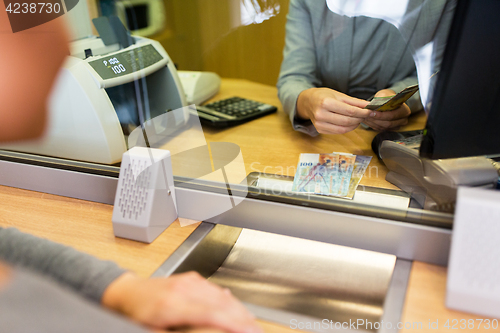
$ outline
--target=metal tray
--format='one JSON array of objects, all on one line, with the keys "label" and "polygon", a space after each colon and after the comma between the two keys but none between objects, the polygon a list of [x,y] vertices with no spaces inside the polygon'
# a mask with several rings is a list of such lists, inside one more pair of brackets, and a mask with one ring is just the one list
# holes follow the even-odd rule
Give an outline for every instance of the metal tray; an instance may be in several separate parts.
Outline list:
[{"label": "metal tray", "polygon": [[[162,276],[194,270],[209,280],[221,286],[228,288],[259,318],[279,323],[288,326],[315,332],[330,331],[332,327],[354,327],[350,323],[356,322],[357,331],[368,332],[375,332],[376,323],[391,322],[395,326],[399,320],[404,300],[411,262],[397,259],[391,255],[258,231],[203,222],[195,231],[153,275]],[[359,325],[361,319],[364,324]]]}]

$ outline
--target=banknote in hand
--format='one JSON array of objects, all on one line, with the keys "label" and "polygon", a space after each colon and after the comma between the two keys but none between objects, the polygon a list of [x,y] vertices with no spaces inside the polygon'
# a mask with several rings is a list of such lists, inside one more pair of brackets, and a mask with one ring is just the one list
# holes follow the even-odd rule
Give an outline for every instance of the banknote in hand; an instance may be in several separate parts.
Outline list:
[{"label": "banknote in hand", "polygon": [[404,103],[414,94],[418,91],[419,87],[418,85],[414,85],[406,88],[396,95],[383,97],[374,97],[370,102],[365,108],[366,109],[374,110],[379,111],[389,111],[394,110],[400,107]]}]

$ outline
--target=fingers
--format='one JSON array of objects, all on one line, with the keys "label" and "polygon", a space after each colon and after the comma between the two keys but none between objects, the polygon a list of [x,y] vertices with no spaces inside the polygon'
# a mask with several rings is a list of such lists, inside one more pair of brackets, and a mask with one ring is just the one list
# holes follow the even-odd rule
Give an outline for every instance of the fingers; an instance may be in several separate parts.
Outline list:
[{"label": "fingers", "polygon": [[332,124],[343,127],[350,127],[359,125],[365,118],[360,118],[348,116],[341,114],[333,112],[323,110],[315,114],[315,118],[316,124],[321,123]]},{"label": "fingers", "polygon": [[231,300],[225,299],[221,299],[219,303],[209,307],[200,308],[200,311],[197,317],[192,319],[192,326],[199,327],[208,327],[220,329],[232,333],[264,333],[257,325],[253,316],[247,315],[247,310],[238,306],[239,302],[235,299]]},{"label": "fingers", "polygon": [[341,101],[329,99],[325,99],[320,108],[313,113],[312,121],[317,131],[322,134],[344,134],[353,130],[370,114],[371,110],[364,110],[354,106],[346,104]]},{"label": "fingers", "polygon": [[368,101],[361,99],[360,99],[343,94],[339,99],[340,100],[347,104],[360,108],[365,108],[369,103]]},{"label": "fingers", "polygon": [[166,278],[141,279],[127,275],[114,281],[105,293],[103,304],[113,309],[118,310],[138,322],[155,329],[177,329],[200,328],[221,330],[231,333],[261,333],[262,331],[255,321],[255,317],[246,309],[240,301],[235,298],[229,290],[220,287],[206,280],[197,273],[191,272],[176,275]]},{"label": "fingers", "polygon": [[339,114],[350,117],[363,119],[370,116],[372,111],[367,109],[362,109],[369,103],[366,101],[358,100],[358,99],[343,95],[340,99],[330,98],[326,98],[322,101],[321,106],[322,109]]},{"label": "fingers", "polygon": [[[364,109],[370,102],[358,99],[328,88],[311,88],[302,92],[297,99],[297,117],[304,119],[310,119],[318,132],[324,134],[344,134],[355,129],[362,121],[374,129],[381,131],[407,124],[407,119],[411,112],[406,104],[393,111],[387,111],[383,112]],[[395,94],[393,90],[385,89],[378,92],[377,95],[382,96]]]},{"label": "fingers", "polygon": [[318,133],[325,134],[344,134],[349,132],[357,128],[359,124],[352,126],[347,126],[347,127],[335,125],[335,124],[328,123],[324,123],[320,122],[321,123],[315,123],[314,125]]},{"label": "fingers", "polygon": [[384,97],[393,96],[397,93],[394,90],[390,89],[383,89],[379,91],[375,94],[375,97]]},{"label": "fingers", "polygon": [[[200,289],[195,291],[199,297],[197,303],[202,305],[200,308],[200,312],[196,317],[192,317],[192,322],[195,326],[216,328],[235,333],[261,333],[262,331],[255,322],[255,318],[229,290],[230,289],[222,288],[200,277],[204,282],[199,285]],[[205,304],[202,303],[204,300]]]},{"label": "fingers", "polygon": [[159,329],[149,328],[150,333],[151,332],[158,333],[227,333],[226,331],[209,327],[195,327],[197,328],[189,327],[174,327],[176,328],[164,329]]},{"label": "fingers", "polygon": [[408,122],[408,117],[411,113],[409,107],[405,104],[395,110],[391,111],[382,111],[384,112],[377,111],[373,111],[369,118],[364,119],[365,124],[376,130],[381,131],[387,130],[406,125]]},{"label": "fingers", "polygon": [[369,126],[373,129],[378,131],[382,131],[390,129],[395,129],[408,123],[408,118],[402,118],[404,119],[400,119],[393,121],[387,121],[381,120],[365,119],[364,123]]},{"label": "fingers", "polygon": [[353,130],[372,112],[370,110],[362,109],[359,107],[348,104],[344,101],[348,101],[359,106],[365,106],[368,102],[349,97],[346,95],[341,95],[341,100],[330,98],[325,98],[318,109],[316,109],[311,118],[317,131],[322,134],[344,134]]},{"label": "fingers", "polygon": [[370,115],[370,119],[377,120],[388,121],[392,121],[401,119],[406,118],[411,114],[409,107],[404,104],[402,106],[395,110],[391,111],[382,111],[384,112],[377,111],[373,111]]}]

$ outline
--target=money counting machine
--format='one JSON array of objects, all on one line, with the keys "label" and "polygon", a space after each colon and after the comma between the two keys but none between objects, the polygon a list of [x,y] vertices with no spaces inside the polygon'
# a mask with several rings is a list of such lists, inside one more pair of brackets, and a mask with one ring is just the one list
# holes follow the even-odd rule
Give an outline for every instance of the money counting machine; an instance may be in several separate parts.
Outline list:
[{"label": "money counting machine", "polygon": [[[128,150],[127,141],[128,134],[136,127],[148,120],[166,112],[186,106],[186,99],[175,68],[167,53],[159,43],[150,39],[127,36],[133,42],[125,46],[119,42],[105,43],[105,39],[93,36],[70,43],[71,55],[67,57],[59,74],[48,102],[49,121],[44,138],[40,140],[15,144],[3,145],[5,149],[71,159],[107,164],[112,164],[120,161],[124,152]],[[175,124],[167,126],[171,129],[185,125],[190,114],[176,112]]]}]

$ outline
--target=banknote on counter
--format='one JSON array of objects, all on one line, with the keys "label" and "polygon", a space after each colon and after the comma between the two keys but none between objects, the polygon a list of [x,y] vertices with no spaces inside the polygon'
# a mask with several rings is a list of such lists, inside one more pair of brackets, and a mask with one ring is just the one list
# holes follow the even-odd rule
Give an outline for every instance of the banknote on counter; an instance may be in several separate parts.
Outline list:
[{"label": "banknote on counter", "polygon": [[339,185],[336,177],[338,173],[339,165],[339,156],[336,154],[319,154],[318,168],[314,171],[316,175],[315,181],[316,185],[314,193],[317,194],[326,194],[331,193],[337,189]]},{"label": "banknote on counter", "polygon": [[331,188],[337,188],[336,181],[336,177],[339,165],[338,154],[301,154],[297,168],[292,189],[292,191],[302,193],[308,193],[313,194],[322,192],[327,193],[331,192]]},{"label": "banknote on counter", "polygon": [[354,163],[354,167],[351,178],[348,191],[344,197],[351,199],[353,199],[356,189],[367,169],[370,162],[372,158],[371,156],[365,156],[357,155]]},{"label": "banknote on counter", "polygon": [[374,97],[370,102],[365,108],[366,109],[374,110],[379,111],[389,111],[394,110],[400,107],[404,103],[414,94],[418,91],[419,87],[417,83],[417,85],[410,86],[406,88],[396,95],[384,97]]},{"label": "banknote on counter", "polygon": [[297,168],[292,188],[293,192],[308,194],[316,194],[340,197],[352,199],[354,195],[356,188],[359,183],[371,160],[371,156],[359,156],[358,155],[335,153],[329,154],[301,154]]},{"label": "banknote on counter", "polygon": [[355,163],[356,155],[333,153],[331,154],[301,154],[297,168],[292,189],[293,192],[317,194],[343,197],[348,194],[349,186],[352,173]]},{"label": "banknote on counter", "polygon": [[319,160],[319,154],[300,154],[299,163],[298,163],[292,187],[292,192],[309,193],[314,193],[315,186],[315,182],[314,177],[311,177],[310,174],[311,169],[318,164]]},{"label": "banknote on counter", "polygon": [[356,155],[346,154],[339,154],[339,167],[338,178],[337,176],[339,186],[337,190],[333,195],[337,196],[344,197],[348,194],[349,186],[353,171],[354,165],[355,165]]}]

